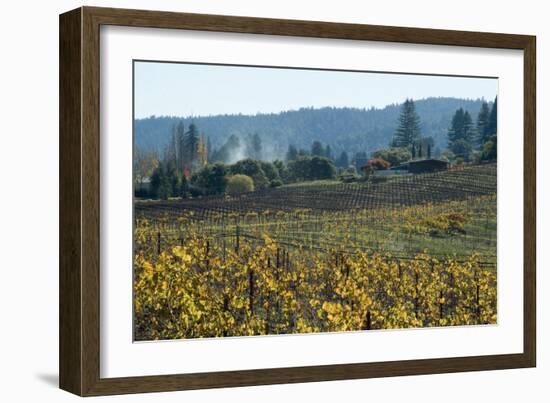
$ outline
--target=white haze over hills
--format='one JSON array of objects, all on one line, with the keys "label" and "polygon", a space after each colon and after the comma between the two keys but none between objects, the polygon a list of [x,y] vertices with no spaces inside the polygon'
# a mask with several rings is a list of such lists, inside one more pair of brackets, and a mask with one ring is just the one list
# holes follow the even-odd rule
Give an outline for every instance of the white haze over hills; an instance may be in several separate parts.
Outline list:
[{"label": "white haze over hills", "polygon": [[[181,117],[177,116],[159,116],[135,120],[135,145],[141,149],[162,151],[171,138],[173,126],[181,120],[187,129],[192,122],[209,141],[212,149],[219,149],[232,135],[240,139],[240,147],[234,147],[229,163],[246,157],[246,139],[257,132],[262,142],[262,159],[271,160],[283,158],[290,144],[302,149],[309,150],[313,141],[318,141],[330,146],[335,156],[343,150],[351,154],[357,151],[371,152],[388,146],[396,129],[401,106],[395,103],[382,108],[305,108],[277,113],[247,115],[243,114]],[[482,99],[438,98],[429,98],[415,101],[417,112],[420,117],[422,136],[434,138],[436,148],[443,149],[447,146],[447,133],[453,115],[457,109],[462,107],[470,113],[475,121],[482,102]]]}]

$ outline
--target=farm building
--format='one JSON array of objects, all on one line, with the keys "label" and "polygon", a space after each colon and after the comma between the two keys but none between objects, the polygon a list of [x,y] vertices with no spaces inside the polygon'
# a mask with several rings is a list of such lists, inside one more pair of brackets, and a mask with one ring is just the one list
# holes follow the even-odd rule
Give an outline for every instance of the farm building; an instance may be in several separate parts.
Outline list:
[{"label": "farm building", "polygon": [[430,158],[431,159],[426,159],[412,160],[391,169],[396,170],[405,170],[413,174],[426,173],[442,171],[449,169],[449,163],[443,160]]}]

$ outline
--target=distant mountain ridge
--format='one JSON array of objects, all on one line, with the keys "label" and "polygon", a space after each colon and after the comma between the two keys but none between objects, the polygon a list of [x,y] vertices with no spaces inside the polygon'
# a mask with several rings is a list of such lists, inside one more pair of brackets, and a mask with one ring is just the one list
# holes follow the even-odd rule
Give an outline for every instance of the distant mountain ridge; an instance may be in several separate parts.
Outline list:
[{"label": "distant mountain ridge", "polygon": [[[393,136],[401,108],[401,104],[393,104],[379,109],[375,108],[365,109],[327,107],[315,109],[307,108],[277,113],[250,115],[223,115],[180,118],[176,117],[153,117],[134,120],[135,147],[162,152],[171,138],[173,125],[182,119],[186,128],[193,122],[210,141],[214,149],[223,145],[229,136],[236,135],[243,139],[250,134],[256,133],[260,135],[265,153],[272,158],[283,158],[289,144],[309,150],[313,141],[320,141],[324,144],[329,144],[335,155],[343,151],[353,154],[358,151],[372,152],[387,147]],[[416,110],[420,118],[422,135],[434,137],[436,148],[444,149],[447,145],[447,133],[454,112],[461,107],[468,111],[475,122],[482,103],[482,99],[436,98],[429,98],[415,101]]]}]

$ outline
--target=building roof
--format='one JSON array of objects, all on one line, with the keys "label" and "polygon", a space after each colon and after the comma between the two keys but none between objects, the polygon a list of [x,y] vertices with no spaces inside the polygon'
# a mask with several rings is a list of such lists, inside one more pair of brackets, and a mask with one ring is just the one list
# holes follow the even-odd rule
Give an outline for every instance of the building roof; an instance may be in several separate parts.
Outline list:
[{"label": "building roof", "polygon": [[389,168],[392,170],[405,170],[409,168],[409,165],[422,164],[442,164],[448,165],[449,163],[448,161],[440,159],[432,158],[422,158],[424,159],[420,159],[410,160],[406,162],[396,166]]},{"label": "building roof", "polygon": [[411,160],[406,163],[408,164],[427,163],[427,162],[434,163],[439,163],[448,164],[448,161],[440,159],[432,158],[423,158],[425,159],[421,159]]}]

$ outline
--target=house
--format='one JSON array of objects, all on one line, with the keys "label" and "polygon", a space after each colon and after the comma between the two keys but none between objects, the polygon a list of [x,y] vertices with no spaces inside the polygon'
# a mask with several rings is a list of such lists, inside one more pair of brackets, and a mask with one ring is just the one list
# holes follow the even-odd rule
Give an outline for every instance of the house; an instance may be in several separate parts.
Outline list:
[{"label": "house", "polygon": [[405,170],[413,174],[427,173],[443,171],[449,169],[449,162],[444,160],[436,159],[432,158],[423,159],[413,160],[407,162],[396,167],[390,168],[393,170]]}]

